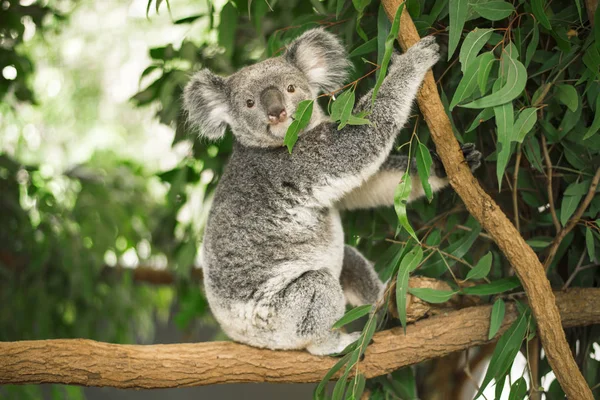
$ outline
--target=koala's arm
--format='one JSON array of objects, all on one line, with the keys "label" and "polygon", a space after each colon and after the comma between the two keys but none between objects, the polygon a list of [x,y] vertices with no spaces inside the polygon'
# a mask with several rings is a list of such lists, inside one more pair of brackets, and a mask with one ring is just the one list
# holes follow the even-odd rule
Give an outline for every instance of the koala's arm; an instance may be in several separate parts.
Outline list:
[{"label": "koala's arm", "polygon": [[[308,180],[315,198],[320,206],[332,206],[348,193],[361,186],[378,172],[390,152],[397,134],[410,114],[412,105],[418,89],[426,72],[438,59],[438,47],[433,37],[426,37],[402,55],[395,54],[387,76],[381,86],[373,108],[371,104],[372,92],[367,93],[358,103],[354,111],[370,110],[369,119],[372,125],[346,126],[342,131],[337,131],[335,124],[322,124],[302,136],[297,142],[292,155],[295,164],[299,167],[297,172]],[[399,180],[390,185],[394,188]]]},{"label": "koala's arm", "polygon": [[[378,172],[361,185],[348,193],[335,205],[337,209],[350,209],[372,208],[382,206],[390,206],[394,204],[394,196],[397,186],[403,177],[408,165],[408,156],[390,155],[383,164]],[[447,187],[449,182],[443,166],[436,153],[431,152],[433,163],[428,180],[433,193]],[[412,182],[412,189],[408,199],[408,203],[425,195],[417,169],[416,161],[413,157],[410,167],[410,178]],[[466,161],[472,170],[479,168],[481,161],[481,154],[473,144],[464,144],[462,150]]]}]

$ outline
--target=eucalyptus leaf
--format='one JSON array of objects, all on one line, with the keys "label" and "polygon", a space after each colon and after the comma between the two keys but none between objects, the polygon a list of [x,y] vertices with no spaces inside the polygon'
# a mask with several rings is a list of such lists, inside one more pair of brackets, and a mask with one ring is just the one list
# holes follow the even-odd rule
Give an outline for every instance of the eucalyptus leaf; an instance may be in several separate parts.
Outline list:
[{"label": "eucalyptus leaf", "polygon": [[284,145],[286,145],[290,154],[292,153],[292,150],[298,138],[299,132],[306,128],[310,122],[312,115],[314,100],[304,100],[299,103],[296,110],[295,115],[295,119],[290,125],[286,132],[284,140]]},{"label": "eucalyptus leaf", "polygon": [[499,330],[502,325],[504,319],[505,313],[505,304],[503,300],[499,298],[495,301],[491,311],[490,320],[490,327],[488,337],[489,340],[493,339],[496,334]]},{"label": "eucalyptus leaf", "polygon": [[477,393],[473,398],[478,398],[493,379],[498,381],[506,375],[519,351],[527,330],[529,313],[524,311],[511,326],[502,336],[499,340],[495,348],[489,363],[487,371],[482,383]]},{"label": "eucalyptus leaf", "polygon": [[406,333],[406,305],[409,277],[410,273],[416,269],[420,263],[423,257],[423,252],[420,246],[417,245],[405,255],[400,264],[396,280],[396,303],[399,319]]},{"label": "eucalyptus leaf", "polygon": [[449,0],[449,18],[450,22],[449,31],[449,41],[448,60],[451,58],[458,45],[459,42],[462,35],[462,31],[468,14],[468,0]]},{"label": "eucalyptus leaf", "polygon": [[472,280],[485,278],[488,275],[491,268],[493,257],[491,252],[488,252],[480,259],[473,269],[470,270],[467,275],[466,280]]},{"label": "eucalyptus leaf", "polygon": [[408,198],[412,190],[412,180],[408,169],[404,174],[401,181],[398,185],[395,190],[394,199],[394,204],[395,210],[399,220],[401,226],[418,242],[418,239],[415,233],[408,220],[406,209]]},{"label": "eucalyptus leaf", "polygon": [[459,59],[463,73],[467,70],[469,66],[476,58],[478,54],[492,35],[493,29],[479,29],[477,28],[468,33],[463,42],[459,55]]},{"label": "eucalyptus leaf", "polygon": [[394,39],[395,41],[399,30],[400,17],[404,8],[404,2],[398,8],[395,15],[390,31],[386,39],[385,44],[385,50],[383,58],[380,65],[380,68],[375,85],[372,92],[372,104],[374,103],[378,92],[386,76],[387,70],[393,51]]},{"label": "eucalyptus leaf", "polygon": [[471,287],[462,288],[461,292],[464,294],[484,296],[482,295],[492,295],[507,292],[521,286],[519,279],[516,277],[511,277],[509,278],[503,278],[492,282],[488,284],[483,284]]},{"label": "eucalyptus leaf", "polygon": [[368,314],[373,307],[370,305],[363,305],[354,308],[350,310],[332,326],[332,329],[338,329],[349,323],[358,319]]},{"label": "eucalyptus leaf", "polygon": [[409,288],[408,291],[411,294],[429,303],[435,304],[440,303],[446,302],[452,298],[457,292],[443,290],[439,290],[430,288]]},{"label": "eucalyptus leaf", "polygon": [[498,21],[506,18],[514,12],[515,12],[514,6],[510,3],[506,1],[502,1],[492,0],[493,1],[471,3],[475,12],[476,12],[482,17],[491,21]]},{"label": "eucalyptus leaf", "polygon": [[518,97],[525,87],[527,79],[527,72],[522,63],[511,57],[504,49],[502,60],[507,66],[507,75],[503,86],[489,95],[476,100],[467,104],[460,106],[467,108],[485,108],[505,104],[513,100]]},{"label": "eucalyptus leaf", "polygon": [[420,180],[422,186],[427,199],[431,202],[433,195],[431,187],[429,180],[431,173],[431,168],[433,161],[429,149],[422,143],[418,141],[418,146],[416,154],[417,169]]}]

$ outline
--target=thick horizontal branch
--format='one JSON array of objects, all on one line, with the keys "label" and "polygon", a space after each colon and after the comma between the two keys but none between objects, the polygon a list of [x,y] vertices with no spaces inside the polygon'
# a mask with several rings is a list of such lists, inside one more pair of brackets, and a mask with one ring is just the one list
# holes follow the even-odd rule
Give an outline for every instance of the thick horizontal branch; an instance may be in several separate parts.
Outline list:
[{"label": "thick horizontal branch", "polygon": [[[145,389],[181,387],[240,382],[318,382],[338,359],[329,357],[318,357],[302,351],[274,351],[254,348],[231,342],[212,342],[192,344],[152,345],[118,345],[79,339],[6,342],[0,343],[0,384],[30,384],[51,383]],[[487,343],[491,305],[468,308],[429,318],[408,326],[406,337],[399,328],[376,333],[359,369],[368,377],[383,375],[399,368]],[[600,289],[572,289],[555,293],[564,326],[569,327],[600,323]],[[500,332],[505,331],[517,316],[516,308],[509,306]]]}]

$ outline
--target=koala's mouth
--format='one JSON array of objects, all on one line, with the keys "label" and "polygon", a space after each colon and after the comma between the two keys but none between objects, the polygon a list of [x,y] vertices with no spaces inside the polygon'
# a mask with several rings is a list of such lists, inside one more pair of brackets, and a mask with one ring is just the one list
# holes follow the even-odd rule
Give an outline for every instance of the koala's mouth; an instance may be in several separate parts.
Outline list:
[{"label": "koala's mouth", "polygon": [[278,140],[282,140],[285,136],[290,125],[295,120],[293,116],[289,115],[284,121],[274,123],[269,121],[266,126],[267,134],[273,138]]}]

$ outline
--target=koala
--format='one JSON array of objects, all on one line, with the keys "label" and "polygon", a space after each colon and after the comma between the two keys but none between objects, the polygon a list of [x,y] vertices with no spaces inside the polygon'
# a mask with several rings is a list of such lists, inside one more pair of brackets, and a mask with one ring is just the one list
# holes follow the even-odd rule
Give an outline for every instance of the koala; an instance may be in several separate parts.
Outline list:
[{"label": "koala", "polygon": [[[394,53],[388,74],[372,107],[370,91],[357,102],[354,113],[369,109],[372,125],[347,126],[340,131],[316,104],[309,124],[300,134],[291,155],[283,145],[285,135],[299,102],[339,88],[344,84],[351,66],[344,47],[336,36],[322,29],[306,31],[289,45],[284,54],[244,68],[225,79],[205,69],[196,73],[185,88],[183,102],[191,123],[199,128],[201,135],[214,140],[221,138],[229,125],[235,138],[233,152],[216,189],[202,244],[202,254],[206,295],[213,314],[227,335],[238,342],[270,349],[305,349],[316,356],[338,353],[358,338],[359,334],[332,330],[332,324],[344,315],[346,302],[352,305],[372,304],[382,297],[385,288],[370,262],[352,247],[345,245],[339,211],[393,205],[395,189],[410,162],[406,156],[389,155],[397,134],[408,118],[415,96],[425,74],[438,60],[438,47],[433,37],[426,37],[402,55]],[[447,186],[448,182],[441,163],[437,162],[429,180],[434,191]],[[470,144],[462,149],[471,168],[479,166],[481,154]],[[412,201],[424,194],[416,171],[416,165],[412,165]]]}]

